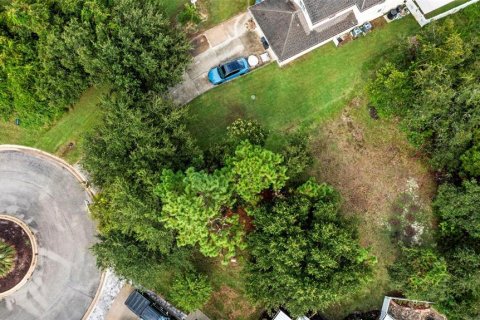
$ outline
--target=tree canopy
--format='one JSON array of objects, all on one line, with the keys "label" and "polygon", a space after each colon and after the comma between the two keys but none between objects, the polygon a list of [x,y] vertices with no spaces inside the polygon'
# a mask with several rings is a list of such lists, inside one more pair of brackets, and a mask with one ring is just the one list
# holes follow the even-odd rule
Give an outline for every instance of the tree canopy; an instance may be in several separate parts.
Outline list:
[{"label": "tree canopy", "polygon": [[339,215],[340,201],[338,194],[329,186],[310,181],[299,187],[292,195],[276,199],[273,203],[264,205],[253,211],[255,230],[249,237],[248,246],[252,258],[248,265],[249,273],[247,283],[247,290],[253,298],[262,302],[269,308],[274,309],[281,307],[285,308],[294,315],[298,316],[306,314],[310,311],[322,310],[344,297],[357,291],[361,284],[369,279],[372,266],[374,262],[366,249],[361,248],[356,237],[355,228]]},{"label": "tree canopy", "polygon": [[244,248],[244,231],[239,221],[239,215],[235,212],[238,206],[246,206],[253,205],[260,199],[260,192],[271,189],[278,192],[284,186],[286,179],[286,168],[282,165],[283,157],[263,148],[244,141],[237,148],[233,155],[226,158],[226,166],[211,173],[190,168],[183,172],[174,173],[170,170],[164,170],[156,189],[156,193],[163,204],[162,211],[162,220],[167,228],[175,230],[179,246],[198,244],[201,252],[206,256],[213,257],[223,254],[226,261],[235,255],[237,248]]},{"label": "tree canopy", "polygon": [[183,32],[170,25],[169,18],[164,15],[162,5],[158,1],[136,0],[104,1],[17,0],[0,3],[0,98],[0,116],[5,119],[16,117],[20,118],[23,124],[39,126],[49,122],[70,107],[87,87],[95,83],[107,83],[114,89],[125,90],[133,94],[137,92],[149,92],[162,93],[181,80],[182,74],[190,60],[189,45]]},{"label": "tree canopy", "polygon": [[452,19],[428,27],[414,38],[410,39],[407,46],[402,47],[404,62],[390,62],[381,67],[377,72],[375,80],[369,85],[371,100],[383,114],[402,116],[402,124],[406,129],[410,140],[431,158],[432,167],[449,177],[462,176],[478,177],[477,159],[480,140],[478,128],[480,124],[480,68],[477,58],[480,54],[480,42],[478,36],[467,40],[458,31]]},{"label": "tree canopy", "polygon": [[83,164],[90,174],[94,183],[100,186],[109,184],[117,177],[124,177],[133,183],[140,173],[146,176],[158,174],[165,168],[176,170],[185,169],[189,166],[199,164],[201,160],[201,153],[186,127],[187,109],[176,107],[172,102],[157,95],[148,95],[144,97],[135,97],[122,93],[116,93],[105,98],[99,107],[104,111],[103,123],[87,136],[85,147],[85,155]]},{"label": "tree canopy", "polygon": [[165,253],[171,250],[174,239],[172,233],[166,229],[160,221],[161,202],[153,196],[153,191],[157,180],[164,168],[179,170],[199,162],[202,155],[185,127],[186,110],[175,107],[171,102],[154,95],[149,95],[141,99],[134,100],[129,96],[119,93],[108,97],[102,102],[101,107],[104,111],[103,121],[86,139],[84,166],[90,174],[93,182],[102,189],[91,209],[94,217],[98,219],[100,229],[104,235],[120,232],[144,243],[148,248]]},{"label": "tree canopy", "polygon": [[[398,289],[403,291],[408,297],[423,300],[430,300],[451,319],[472,319],[480,316],[480,282],[478,278],[480,271],[479,221],[480,215],[478,208],[480,189],[478,185],[479,174],[480,82],[480,65],[477,60],[480,53],[480,38],[473,25],[457,20],[457,26],[452,18],[429,25],[416,36],[405,42],[392,60],[380,67],[370,86],[371,101],[384,116],[398,116],[411,142],[429,158],[432,167],[437,173],[440,183],[433,207],[439,226],[436,236],[436,243],[426,246],[414,246],[410,248],[403,248],[399,258],[392,268],[391,275]],[[477,6],[465,10],[465,15],[471,15],[474,22],[479,13]]]}]

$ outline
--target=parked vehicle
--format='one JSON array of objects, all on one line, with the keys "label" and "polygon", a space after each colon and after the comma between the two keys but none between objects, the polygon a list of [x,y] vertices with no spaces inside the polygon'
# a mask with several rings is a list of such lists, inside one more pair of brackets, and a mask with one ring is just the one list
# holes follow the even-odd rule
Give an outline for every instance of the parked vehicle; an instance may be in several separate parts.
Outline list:
[{"label": "parked vehicle", "polygon": [[162,308],[158,306],[145,295],[135,289],[130,295],[125,302],[125,305],[134,313],[143,320],[172,320]]},{"label": "parked vehicle", "polygon": [[250,70],[247,59],[242,57],[238,59],[224,63],[218,66],[213,68],[209,71],[208,76],[209,80],[212,84],[217,85],[233,79],[249,72]]}]

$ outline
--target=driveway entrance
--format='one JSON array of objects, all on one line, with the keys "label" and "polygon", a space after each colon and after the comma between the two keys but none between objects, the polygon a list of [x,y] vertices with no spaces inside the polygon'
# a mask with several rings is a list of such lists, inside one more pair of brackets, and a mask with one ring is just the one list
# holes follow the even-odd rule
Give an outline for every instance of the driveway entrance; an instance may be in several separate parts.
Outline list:
[{"label": "driveway entrance", "polygon": [[250,13],[246,12],[231,19],[199,35],[192,40],[192,44],[195,45],[193,62],[189,67],[184,75],[182,82],[171,90],[171,94],[176,102],[182,105],[187,103],[213,87],[213,86],[208,80],[208,71],[221,63],[237,57],[247,56],[253,54],[259,54],[265,51],[256,32],[248,30],[247,26],[252,25]]}]

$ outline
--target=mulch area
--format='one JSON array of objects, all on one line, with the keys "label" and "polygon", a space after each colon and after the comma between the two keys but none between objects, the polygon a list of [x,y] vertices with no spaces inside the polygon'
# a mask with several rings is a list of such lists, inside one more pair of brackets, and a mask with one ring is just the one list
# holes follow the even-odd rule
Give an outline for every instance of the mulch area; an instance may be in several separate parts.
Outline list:
[{"label": "mulch area", "polygon": [[0,219],[0,239],[16,248],[17,256],[15,262],[15,266],[13,270],[3,278],[0,278],[0,293],[8,290],[12,288],[22,280],[28,271],[33,257],[32,247],[27,233],[17,224],[11,221]]},{"label": "mulch area", "polygon": [[192,48],[191,53],[194,57],[204,52],[210,48],[210,46],[207,39],[205,35],[201,35],[192,39],[190,43],[191,43]]}]

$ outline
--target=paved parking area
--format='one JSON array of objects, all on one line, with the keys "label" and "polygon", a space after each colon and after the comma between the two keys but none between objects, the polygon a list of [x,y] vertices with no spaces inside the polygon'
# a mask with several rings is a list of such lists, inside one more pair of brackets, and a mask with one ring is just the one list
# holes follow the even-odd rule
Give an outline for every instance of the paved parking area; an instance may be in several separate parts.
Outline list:
[{"label": "paved parking area", "polygon": [[256,32],[248,30],[247,25],[251,17],[249,13],[243,13],[213,28],[206,31],[197,37],[205,37],[208,43],[208,48],[194,57],[191,66],[187,69],[182,82],[171,90],[172,97],[180,104],[185,104],[212,88],[213,86],[208,80],[208,72],[211,68],[236,57],[248,56],[251,54],[259,54],[265,51]]},{"label": "paved parking area", "polygon": [[93,300],[100,282],[100,273],[95,264],[95,260],[89,249],[95,240],[95,228],[89,216],[85,201],[90,201],[90,196],[72,173],[60,163],[37,151],[0,147],[0,212],[23,220],[35,234],[39,248],[38,263],[31,278],[21,289],[0,301],[0,320],[81,320]]},{"label": "paved parking area", "polygon": [[129,310],[125,303],[125,302],[130,294],[134,289],[130,284],[126,284],[120,291],[116,297],[109,311],[106,316],[105,320],[137,320],[138,318],[133,312]]}]

